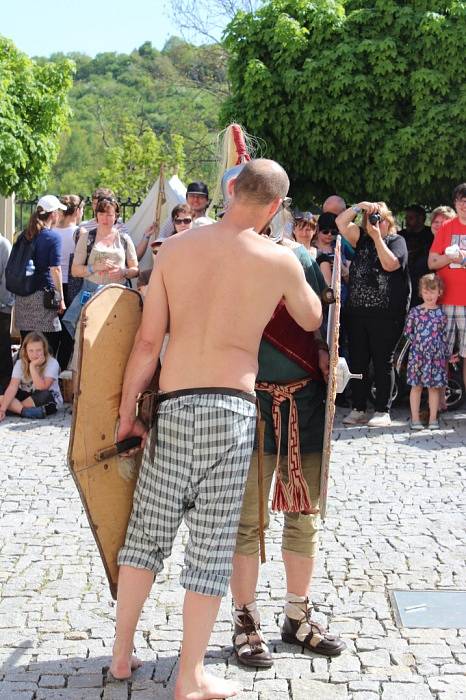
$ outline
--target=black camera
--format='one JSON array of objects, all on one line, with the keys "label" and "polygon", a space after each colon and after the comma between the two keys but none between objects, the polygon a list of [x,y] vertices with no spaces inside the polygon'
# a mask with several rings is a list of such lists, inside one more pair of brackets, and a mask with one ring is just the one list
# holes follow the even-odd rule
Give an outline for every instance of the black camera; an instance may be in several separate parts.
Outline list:
[{"label": "black camera", "polygon": [[368,219],[371,224],[374,225],[380,222],[382,219],[381,215],[377,212],[369,215]]}]

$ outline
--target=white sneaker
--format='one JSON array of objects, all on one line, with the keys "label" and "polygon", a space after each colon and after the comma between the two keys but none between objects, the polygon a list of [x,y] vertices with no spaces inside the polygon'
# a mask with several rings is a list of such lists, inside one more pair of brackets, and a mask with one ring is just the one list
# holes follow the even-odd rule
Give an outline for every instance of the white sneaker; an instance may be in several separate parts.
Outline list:
[{"label": "white sneaker", "polygon": [[361,411],[354,408],[348,415],[343,418],[343,424],[348,425],[364,425],[368,423],[369,419],[369,414],[365,411]]},{"label": "white sneaker", "polygon": [[391,420],[389,412],[376,412],[371,419],[367,422],[368,427],[387,427],[391,426]]}]

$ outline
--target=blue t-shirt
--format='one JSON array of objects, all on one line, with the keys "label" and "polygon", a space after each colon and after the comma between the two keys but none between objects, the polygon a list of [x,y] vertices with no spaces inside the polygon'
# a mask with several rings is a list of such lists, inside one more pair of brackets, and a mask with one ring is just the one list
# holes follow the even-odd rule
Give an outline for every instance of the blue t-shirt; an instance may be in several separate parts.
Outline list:
[{"label": "blue t-shirt", "polygon": [[53,284],[52,278],[50,272],[50,267],[60,267],[61,259],[61,247],[62,243],[60,233],[51,229],[44,228],[37,235],[35,241],[34,261],[35,267],[36,287],[36,291]]}]

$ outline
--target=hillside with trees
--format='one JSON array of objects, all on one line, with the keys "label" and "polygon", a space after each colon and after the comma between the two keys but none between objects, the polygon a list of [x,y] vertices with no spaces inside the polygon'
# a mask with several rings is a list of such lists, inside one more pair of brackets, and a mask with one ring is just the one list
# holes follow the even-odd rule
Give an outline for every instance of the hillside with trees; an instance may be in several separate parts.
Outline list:
[{"label": "hillside with trees", "polygon": [[81,53],[55,54],[48,59],[38,58],[36,62],[72,60],[76,63],[75,81],[69,97],[72,113],[68,129],[61,137],[60,152],[47,184],[47,190],[54,192],[77,192],[88,195],[97,184],[104,184],[115,189],[120,197],[136,199],[143,196],[157,176],[162,162],[185,179],[203,179],[212,185],[216,172],[216,138],[219,128],[218,116],[220,105],[227,93],[225,51],[218,45],[195,46],[177,38],[171,38],[160,52],[148,41],[130,54],[110,53],[97,54],[95,59]]}]

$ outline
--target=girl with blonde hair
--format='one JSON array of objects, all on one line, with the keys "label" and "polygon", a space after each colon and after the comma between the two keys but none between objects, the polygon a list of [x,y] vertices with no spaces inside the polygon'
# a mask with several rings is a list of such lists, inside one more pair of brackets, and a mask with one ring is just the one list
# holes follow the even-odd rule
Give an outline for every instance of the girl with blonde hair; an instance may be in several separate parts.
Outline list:
[{"label": "girl with blonde hair", "polygon": [[42,418],[57,411],[57,407],[63,403],[58,381],[60,370],[58,363],[50,354],[47,340],[43,334],[38,332],[31,332],[25,337],[19,353],[19,358],[14,365],[11,380],[5,392],[0,398],[0,422],[5,418],[7,410],[22,417],[29,418]]}]

